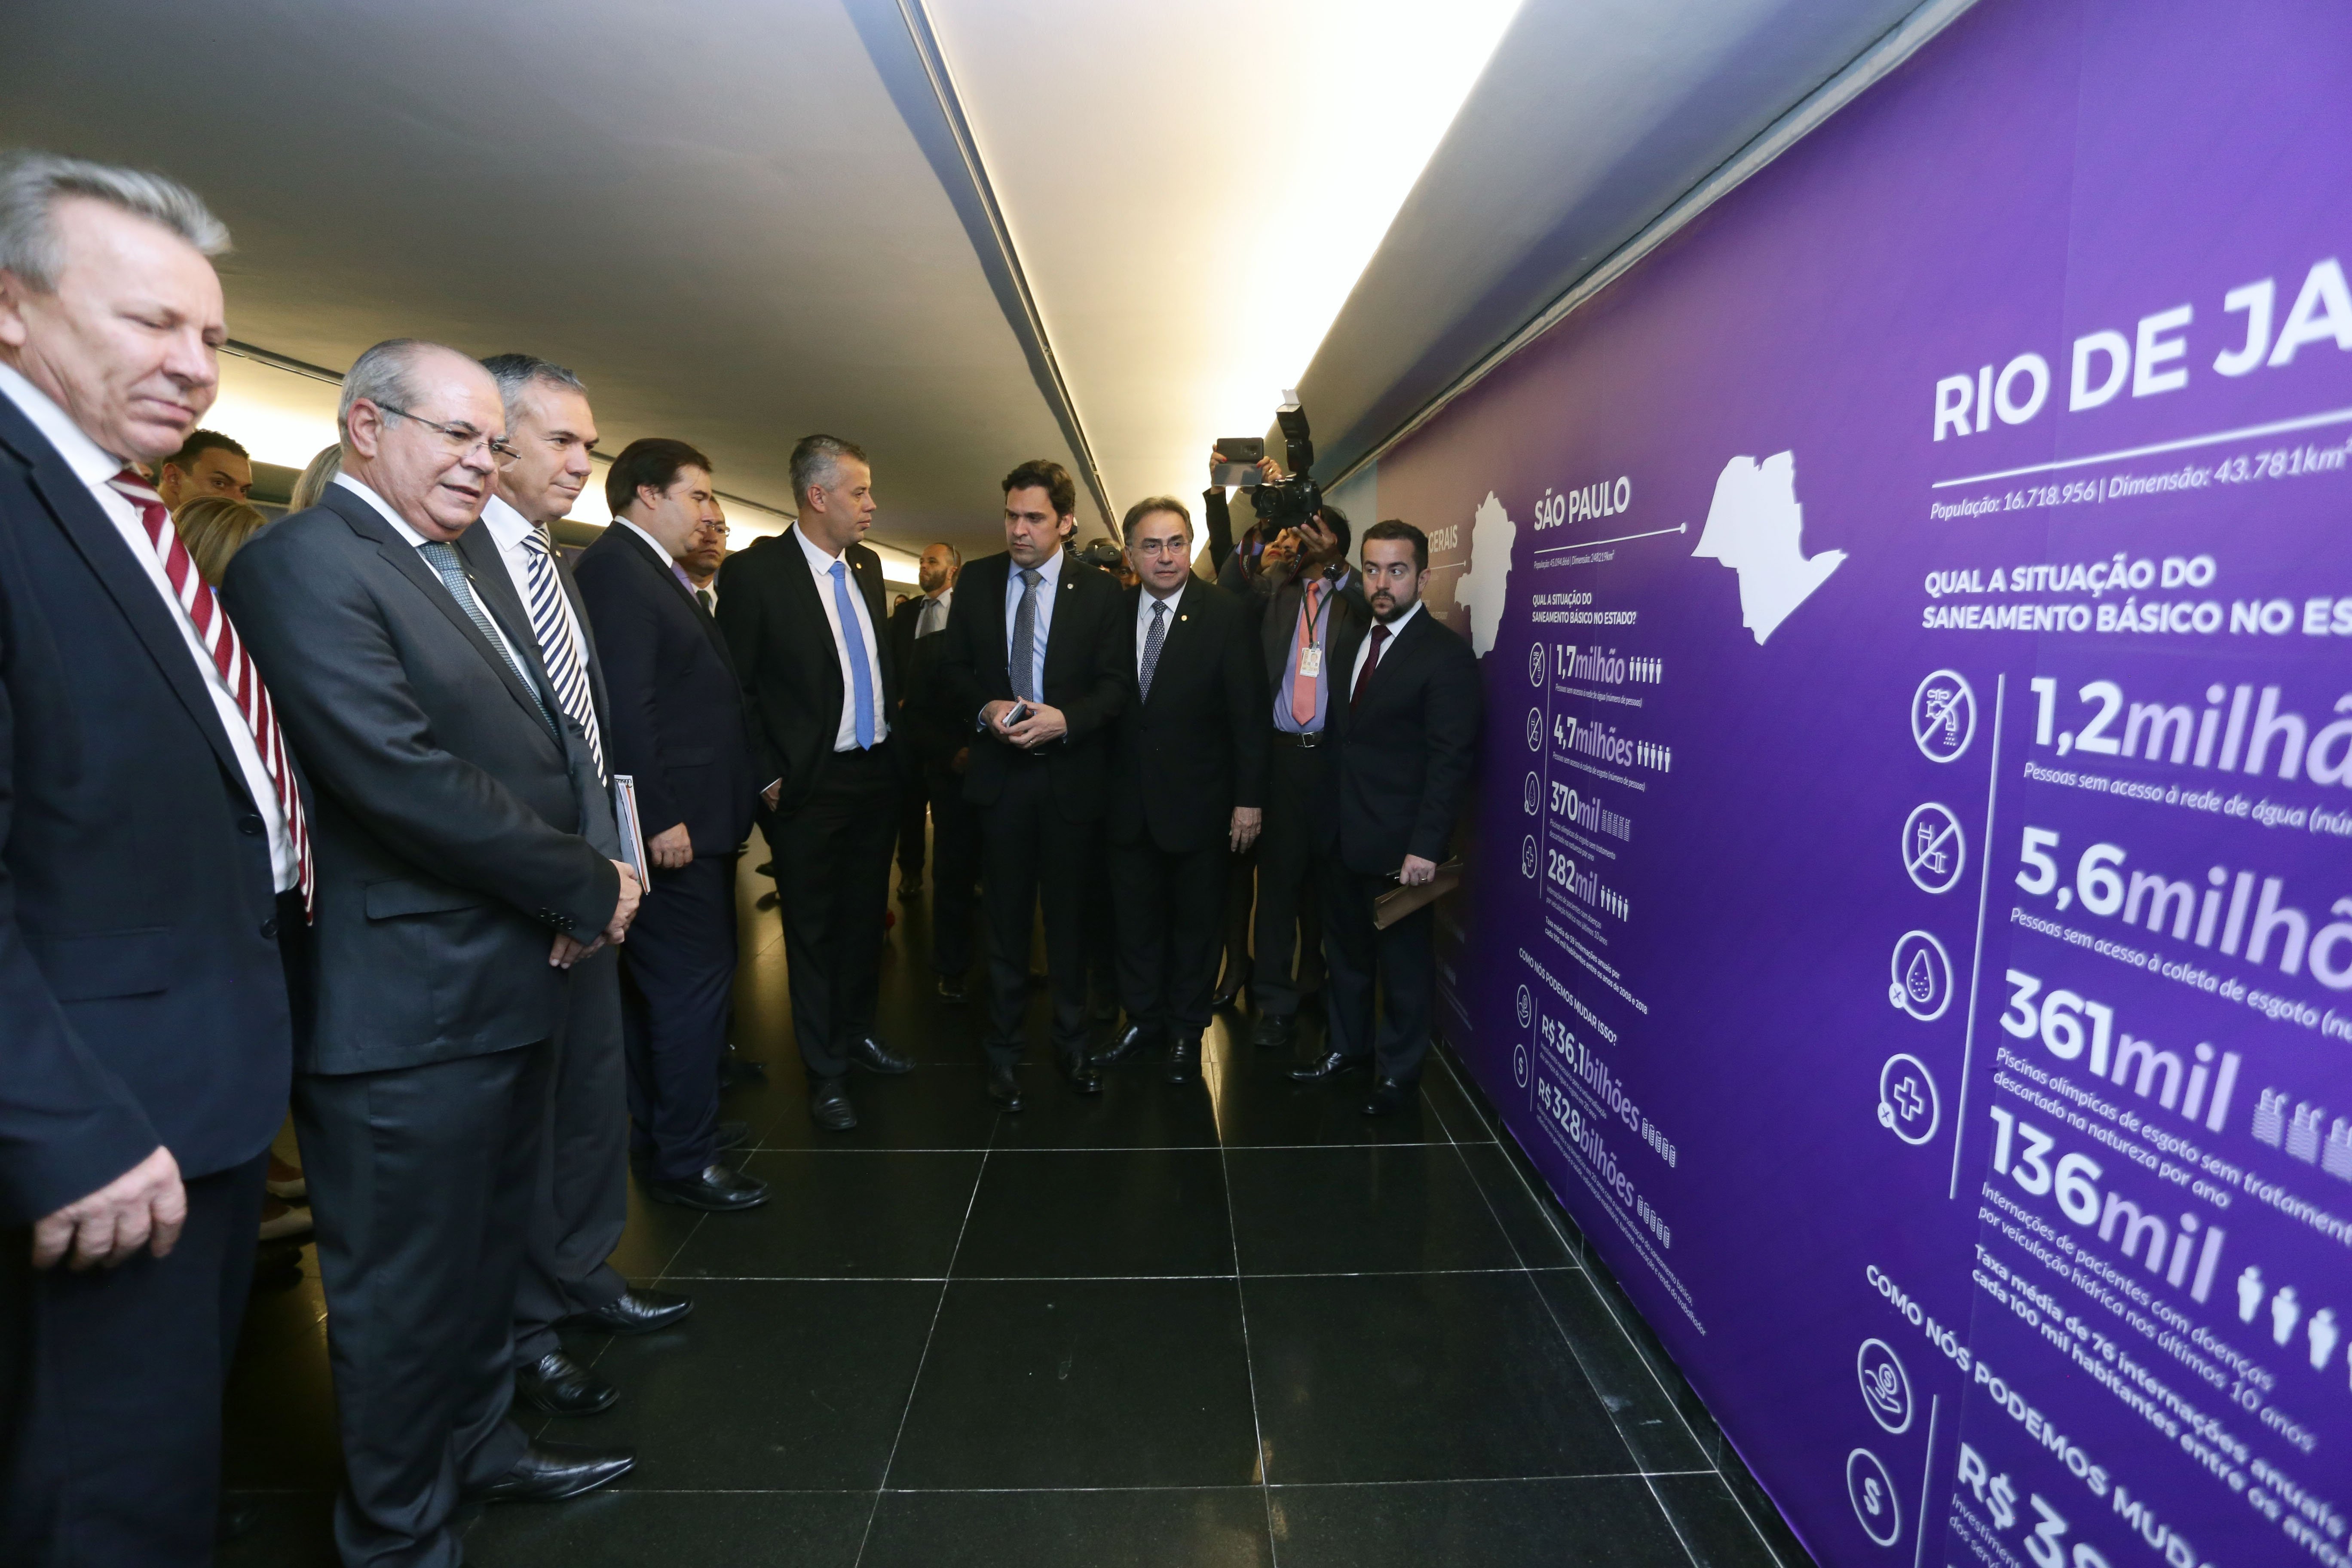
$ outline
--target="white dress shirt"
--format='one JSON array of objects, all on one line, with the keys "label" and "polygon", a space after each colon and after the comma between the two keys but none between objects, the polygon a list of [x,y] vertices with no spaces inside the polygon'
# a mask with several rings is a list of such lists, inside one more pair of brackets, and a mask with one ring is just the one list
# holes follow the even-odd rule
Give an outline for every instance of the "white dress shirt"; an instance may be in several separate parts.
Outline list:
[{"label": "white dress shirt", "polygon": [[[824,608],[840,667],[844,698],[833,751],[842,752],[856,750],[855,675],[835,596],[833,567],[840,558],[827,553],[796,525],[792,531],[814,575],[818,598]],[[879,654],[875,631],[856,573],[845,563],[843,575],[856,626],[854,631],[862,640],[871,686],[876,744],[879,744],[890,732],[883,700]]]},{"label": "white dress shirt", "polygon": [[[1033,569],[1041,574],[1034,605],[1033,671],[1034,689],[1040,703],[1044,702],[1044,677],[1051,621],[1067,557],[1067,551],[1056,548],[1044,564]],[[1004,603],[1004,637],[1009,666],[1018,605],[1026,585],[1019,575],[1024,569],[1009,559]],[[1017,693],[1020,683],[1016,678],[1012,681]]]},{"label": "white dress shirt", "polygon": [[1163,652],[1166,638],[1172,634],[1186,584],[1181,584],[1163,600],[1155,597],[1147,584],[1139,595],[1136,626],[1137,673],[1140,684],[1143,660],[1154,605],[1165,604],[1166,607],[1162,626]]},{"label": "white dress shirt", "polygon": [[[1360,646],[1350,674],[1349,686],[1341,696],[1341,700],[1351,700],[1357,681],[1360,679],[1367,661],[1371,658],[1372,632],[1368,629]],[[1387,624],[1390,636],[1383,641],[1381,651],[1382,658],[1394,647],[1396,638],[1409,623],[1422,612],[1423,601],[1416,599],[1412,605],[1402,615]],[[1375,621],[1375,629],[1381,624]]]},{"label": "white dress shirt", "polygon": [[[527,614],[535,595],[529,565],[535,552],[526,541],[539,530],[515,509],[495,494],[487,502],[480,521],[498,547],[499,556]],[[556,598],[562,621],[583,669],[589,665],[587,644],[559,576]],[[554,570],[551,548],[550,571]],[[552,665],[551,658],[543,658],[543,662]]]},{"label": "white dress shirt", "polygon": [[53,401],[11,367],[0,363],[0,389],[52,445],[122,539],[165,605],[205,683],[270,846],[276,891],[285,892],[298,886],[299,866],[274,783],[261,759],[252,731],[185,611],[179,605],[136,506],[109,484],[126,467],[123,459],[103,450]]}]

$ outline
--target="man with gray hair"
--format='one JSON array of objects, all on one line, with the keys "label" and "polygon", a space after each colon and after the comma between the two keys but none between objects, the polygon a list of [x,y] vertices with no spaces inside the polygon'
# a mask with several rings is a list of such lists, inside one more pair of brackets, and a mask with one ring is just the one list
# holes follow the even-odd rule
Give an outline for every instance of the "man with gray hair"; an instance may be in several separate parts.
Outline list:
[{"label": "man with gray hair", "polygon": [[721,571],[719,619],[741,677],[764,810],[760,819],[777,871],[795,1037],[808,1075],[810,1116],[826,1131],[848,1131],[857,1123],[845,1082],[850,1069],[900,1075],[914,1067],[877,1040],[875,1026],[890,857],[897,824],[903,751],[894,733],[899,681],[887,635],[880,559],[861,542],[876,511],[870,466],[854,443],[821,434],[802,438],[790,457],[798,519],[778,547],[734,555]]},{"label": "man with gray hair", "polygon": [[628,931],[639,890],[619,851],[594,747],[548,672],[528,626],[511,625],[456,547],[489,499],[497,473],[518,465],[496,382],[475,360],[438,344],[398,339],[369,349],[345,376],[340,416],[344,468],[316,507],[277,522],[235,556],[223,589],[317,787],[316,1026],[299,1064],[294,1101],[314,1211],[346,1475],[334,1530],[346,1563],[446,1565],[460,1560],[451,1519],[461,1499],[555,1500],[604,1483],[633,1465],[632,1454],[534,1443],[512,1419],[511,1325],[548,1110],[552,1047],[568,996],[565,971]]},{"label": "man with gray hair", "polygon": [[[514,1352],[518,1397],[550,1415],[582,1415],[609,1408],[619,1391],[564,1352],[556,1325],[607,1332],[645,1332],[670,1325],[692,1310],[688,1298],[630,1286],[608,1260],[625,1228],[626,1215],[626,1085],[617,952],[608,948],[580,959],[568,973],[563,1017],[555,1037],[551,1118],[536,1179],[530,1232],[516,1307]],[[501,353],[482,362],[498,384],[514,463],[499,471],[479,522],[456,543],[506,625],[529,628],[566,717],[580,726],[604,780],[611,777],[605,742],[611,706],[585,604],[551,537],[552,526],[568,515],[590,477],[597,433],[585,386],[572,372],[530,354]]]},{"label": "man with gray hair", "polygon": [[14,1565],[209,1563],[219,1514],[220,1403],[250,1279],[268,1146],[283,1116],[293,1044],[288,984],[303,972],[310,861],[304,801],[266,688],[138,469],[177,452],[217,394],[224,299],[208,257],[226,247],[227,233],[191,192],[151,174],[22,151],[0,154],[0,1560]]}]

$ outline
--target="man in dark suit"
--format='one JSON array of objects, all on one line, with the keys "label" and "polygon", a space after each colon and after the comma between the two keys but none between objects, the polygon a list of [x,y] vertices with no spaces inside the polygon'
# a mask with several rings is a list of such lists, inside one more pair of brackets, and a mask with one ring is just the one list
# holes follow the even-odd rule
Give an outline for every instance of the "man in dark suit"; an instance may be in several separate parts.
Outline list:
[{"label": "man in dark suit", "polygon": [[1334,773],[1328,721],[1335,703],[1344,703],[1344,672],[1333,664],[1370,618],[1359,583],[1346,563],[1350,525],[1339,509],[1327,506],[1307,526],[1280,532],[1261,555],[1262,578],[1241,590],[1244,603],[1255,605],[1268,686],[1271,753],[1265,827],[1259,842],[1251,990],[1261,1015],[1252,1037],[1259,1047],[1286,1047],[1294,1041],[1296,1013],[1322,967],[1319,884],[1326,847],[1319,827],[1328,816]]},{"label": "man in dark suit", "polygon": [[1241,604],[1192,575],[1192,520],[1180,501],[1161,496],[1135,503],[1122,522],[1127,552],[1139,583],[1124,594],[1124,702],[1115,727],[1113,780],[1108,818],[1120,994],[1129,1026],[1115,1045],[1095,1059],[1103,1068],[1151,1043],[1169,1045],[1169,1081],[1183,1083],[1196,1076],[1214,984],[1228,858],[1254,843],[1261,826],[1266,751],[1264,664]]},{"label": "man in dark suit", "polygon": [[[959,1005],[966,1000],[979,879],[980,830],[975,810],[962,794],[962,777],[970,757],[971,729],[947,711],[939,674],[939,657],[962,563],[960,552],[946,542],[933,542],[923,551],[919,570],[924,593],[893,613],[894,658],[901,678],[900,731],[913,760],[910,774],[921,782],[920,804],[927,800],[932,834],[931,882],[934,899],[931,913],[932,967],[940,999]],[[901,863],[905,864],[905,826],[901,827]]]},{"label": "man in dark suit", "polygon": [[[1336,789],[1318,821],[1325,851],[1322,882],[1328,971],[1328,1050],[1320,1060],[1292,1072],[1300,1081],[1318,1081],[1375,1060],[1378,1073],[1364,1114],[1392,1114],[1416,1091],[1428,1044],[1434,1001],[1433,907],[1427,903],[1382,930],[1375,927],[1373,900],[1392,885],[1426,885],[1444,858],[1469,786],[1479,725],[1481,691],[1475,658],[1461,637],[1425,612],[1420,598],[1428,573],[1427,537],[1410,523],[1388,519],[1366,531],[1361,557],[1372,626],[1333,651],[1349,681],[1335,697],[1329,731],[1337,755]],[[1377,1046],[1373,1035],[1375,981],[1386,997]]]},{"label": "man in dark suit", "polygon": [[[687,1315],[689,1299],[630,1285],[608,1261],[625,1225],[628,1128],[617,949],[608,947],[579,960],[568,973],[564,1013],[554,1041],[550,1123],[537,1175],[529,1248],[519,1289],[514,1339],[518,1397],[550,1415],[580,1415],[610,1407],[619,1392],[563,1351],[555,1326],[614,1332],[650,1332]],[[551,529],[569,513],[590,476],[596,429],[584,386],[569,371],[534,356],[509,353],[484,361],[500,389],[509,443],[519,456],[501,472],[480,521],[456,542],[478,587],[505,626],[529,628],[565,716],[580,726],[601,773],[610,782],[604,748],[612,711],[589,619],[570,568],[553,546]]]},{"label": "man in dark suit", "polygon": [[612,705],[606,754],[613,774],[632,778],[648,864],[648,900],[623,956],[622,991],[634,1155],[651,1195],[655,1200],[716,1212],[740,1211],[767,1202],[767,1184],[720,1163],[715,1155],[749,1136],[740,1124],[722,1129],[718,1118],[720,1071],[738,948],[734,868],[752,816],[754,784],[740,682],[724,638],[696,597],[680,563],[718,521],[709,460],[685,442],[654,437],[633,442],[613,461],[604,481],[613,523],[581,556],[575,574],[597,637]]},{"label": "man in dark suit", "polygon": [[[951,545],[935,543],[927,547],[918,561],[919,595],[898,596],[890,612],[889,627],[894,660],[904,688],[916,640],[926,632],[943,630],[954,574],[961,560]],[[901,900],[920,897],[926,858],[925,837],[929,787],[920,768],[910,768],[902,785],[898,857],[900,876],[898,890]]]},{"label": "man in dark suit", "polygon": [[963,788],[982,818],[983,903],[990,947],[991,1015],[984,1041],[990,1066],[987,1092],[1006,1110],[1021,1109],[1017,1066],[1023,1050],[1032,926],[1042,902],[1054,1004],[1054,1039],[1057,1063],[1073,1090],[1099,1093],[1099,1077],[1087,1057],[1085,899],[1108,781],[1108,730],[1120,709],[1127,678],[1120,669],[1122,595],[1114,578],[1072,561],[1064,545],[1076,530],[1076,484],[1060,464],[1034,459],[1014,468],[1003,482],[1007,550],[964,568],[941,651],[941,683],[950,715],[973,736]]},{"label": "man in dark suit", "polygon": [[0,1560],[16,1565],[209,1563],[219,1499],[219,1404],[250,1280],[268,1147],[282,1118],[292,1053],[287,980],[300,972],[308,839],[297,783],[265,694],[242,708],[232,693],[251,670],[231,627],[215,659],[198,637],[222,615],[132,463],[174,452],[216,395],[223,296],[207,259],[228,237],[194,195],[160,177],[24,153],[0,159]]},{"label": "man in dark suit", "polygon": [[790,465],[800,518],[775,546],[731,558],[721,575],[722,626],[741,670],[765,811],[761,823],[777,874],[795,1036],[807,1073],[810,1115],[821,1128],[845,1131],[857,1124],[845,1079],[851,1068],[885,1075],[910,1072],[913,1064],[887,1049],[874,1030],[902,762],[891,728],[899,689],[885,616],[879,557],[860,542],[875,514],[871,470],[860,447],[836,437],[814,434],[795,444]]},{"label": "man in dark suit", "polygon": [[584,736],[563,714],[526,627],[502,626],[453,544],[476,521],[508,451],[497,384],[472,359],[435,344],[394,340],[361,355],[341,392],[342,473],[316,506],[269,526],[235,556],[223,588],[315,790],[317,998],[294,1098],[316,1226],[347,1479],[334,1530],[347,1564],[446,1564],[460,1554],[449,1521],[461,1498],[552,1500],[604,1483],[631,1467],[630,1454],[535,1445],[510,1418],[512,1315],[547,1109],[551,1047],[565,1002],[563,970],[600,941],[620,940],[635,908],[635,879],[617,861],[603,786]]}]

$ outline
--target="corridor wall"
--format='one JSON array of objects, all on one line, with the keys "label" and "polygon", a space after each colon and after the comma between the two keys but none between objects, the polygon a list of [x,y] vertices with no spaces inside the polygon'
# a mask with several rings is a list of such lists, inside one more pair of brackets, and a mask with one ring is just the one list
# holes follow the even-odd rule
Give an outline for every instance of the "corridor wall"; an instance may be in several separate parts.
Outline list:
[{"label": "corridor wall", "polygon": [[2352,1538],[2352,296],[2343,148],[2352,143],[2352,13],[2312,0],[1987,0],[1381,458],[1379,509],[1432,530],[1433,601],[1480,654],[1488,710],[1466,892],[1444,915],[1444,1031],[1813,1553],[1826,1565],[1966,1563],[2062,1568],[2346,1562]]}]

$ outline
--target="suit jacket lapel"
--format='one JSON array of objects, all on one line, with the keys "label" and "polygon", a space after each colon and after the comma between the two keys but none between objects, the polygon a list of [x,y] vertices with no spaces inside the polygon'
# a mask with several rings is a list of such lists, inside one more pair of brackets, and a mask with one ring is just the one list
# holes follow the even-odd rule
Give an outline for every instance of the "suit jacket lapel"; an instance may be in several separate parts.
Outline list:
[{"label": "suit jacket lapel", "polygon": [[[352,530],[373,542],[383,558],[406,578],[467,640],[542,733],[549,733],[547,716],[530,688],[526,687],[503,652],[492,646],[459,605],[437,572],[424,560],[416,547],[396,533],[364,499],[344,489],[330,486],[320,503],[336,512]],[[468,572],[478,600],[497,625],[499,618],[480,578]],[[517,647],[526,649],[536,668],[536,640],[526,637]],[[509,639],[516,636],[513,626],[503,627]]]},{"label": "suit jacket lapel", "polygon": [[723,667],[731,677],[737,675],[731,653],[712,616],[704,607],[677,573],[671,559],[647,544],[636,532],[616,521],[611,526],[619,531],[622,543],[632,551],[633,554],[663,579],[694,617],[718,654]]},{"label": "suit jacket lapel", "polygon": [[79,479],[5,397],[0,397],[0,411],[17,430],[0,424],[0,437],[30,459],[30,481],[58,525],[113,599],[169,686],[194,721],[231,777],[243,785],[245,776],[205,678],[171,609],[125,542]]},{"label": "suit jacket lapel", "polygon": [[787,624],[803,628],[807,658],[813,668],[823,672],[835,702],[847,700],[838,651],[832,641],[829,618],[822,590],[808,567],[796,523],[776,545],[784,554],[779,564],[784,595],[791,608]]}]

